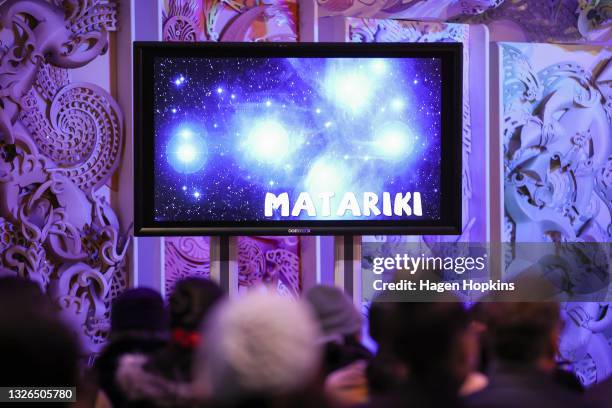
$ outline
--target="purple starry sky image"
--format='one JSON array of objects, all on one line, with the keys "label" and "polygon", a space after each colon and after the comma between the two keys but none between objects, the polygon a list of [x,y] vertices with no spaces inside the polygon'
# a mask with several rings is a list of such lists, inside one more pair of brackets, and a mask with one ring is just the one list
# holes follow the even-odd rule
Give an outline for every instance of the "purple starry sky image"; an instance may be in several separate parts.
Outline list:
[{"label": "purple starry sky image", "polygon": [[[154,65],[154,125],[155,133],[154,218],[158,221],[179,222],[301,220],[358,220],[407,219],[438,220],[440,216],[441,133],[441,60],[436,58],[215,58],[205,57],[173,58],[156,58]],[[354,214],[350,211],[339,216],[335,211],[344,194],[352,191],[360,202],[366,192],[376,193],[382,199],[383,192],[390,192],[392,203],[396,193],[421,193],[422,215]],[[302,192],[309,193],[315,202],[317,213],[313,216],[304,211],[297,215],[282,216],[280,210],[267,217],[264,210],[266,193],[288,193],[292,206]],[[324,216],[318,196],[331,191],[331,215]]]}]

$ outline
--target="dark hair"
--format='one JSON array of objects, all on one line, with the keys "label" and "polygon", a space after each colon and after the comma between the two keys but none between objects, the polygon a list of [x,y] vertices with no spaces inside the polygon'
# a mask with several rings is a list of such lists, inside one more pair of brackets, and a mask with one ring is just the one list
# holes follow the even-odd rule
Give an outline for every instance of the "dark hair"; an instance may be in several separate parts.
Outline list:
[{"label": "dark hair", "polygon": [[162,336],[168,332],[168,314],[161,296],[159,292],[149,288],[132,288],[125,291],[114,300],[111,311],[111,337],[143,337],[147,338],[155,335]]},{"label": "dark hair", "polygon": [[422,303],[399,303],[394,323],[398,329],[393,340],[395,352],[399,358],[408,364],[411,372],[424,374],[430,372],[438,363],[446,361],[454,352],[456,339],[468,328],[469,320],[467,312],[460,302],[424,302]]},{"label": "dark hair", "polygon": [[378,347],[375,355],[369,362],[366,373],[368,380],[369,391],[371,395],[387,395],[398,390],[405,383],[406,364],[399,359],[394,351],[395,321],[395,317],[397,313],[398,303],[386,300],[385,292],[370,305],[368,314],[369,326],[369,335],[376,342]]},{"label": "dark hair", "polygon": [[560,323],[560,311],[559,304],[554,302],[498,302],[496,303],[485,303],[483,309],[489,340],[494,354],[498,359],[517,362],[530,362],[554,352],[550,347],[550,336]]},{"label": "dark hair", "polygon": [[78,378],[79,348],[75,333],[61,321],[53,304],[42,292],[37,284],[20,278],[0,278],[0,350],[0,359],[2,366],[0,373],[0,384],[7,386],[76,386]]},{"label": "dark hair", "polygon": [[218,301],[223,298],[224,293],[220,287],[215,283],[206,279],[192,277],[181,280],[177,283],[170,297],[169,303],[170,311],[170,324],[171,328],[181,328],[187,330],[197,330],[207,314]]},{"label": "dark hair", "polygon": [[[170,344],[153,357],[145,367],[148,371],[156,373],[168,379],[180,382],[191,382],[194,350],[200,340],[199,329],[209,313],[224,296],[223,290],[215,283],[210,280],[194,277],[181,280],[177,283],[169,299],[170,323],[172,331]],[[187,344],[181,344],[180,340],[185,337],[196,340]]]},{"label": "dark hair", "polygon": [[374,310],[387,311],[386,323],[375,327],[375,335],[382,341],[387,354],[386,359],[408,370],[407,384],[401,385],[401,391],[412,389],[410,399],[421,402],[423,406],[449,406],[454,404],[460,386],[468,372],[468,359],[462,347],[458,347],[469,327],[469,316],[462,303],[454,298],[434,296],[433,300],[441,301],[411,303],[405,302],[394,303],[393,307],[386,307]]},{"label": "dark hair", "polygon": [[372,356],[371,352],[363,345],[358,340],[355,335],[343,336],[342,341],[331,341],[324,344],[323,349],[323,370],[325,374],[329,374],[334,371],[347,366],[359,360],[367,361],[371,360]]},{"label": "dark hair", "polygon": [[169,335],[168,324],[168,313],[161,295],[156,290],[145,288],[134,288],[124,291],[113,303],[111,313],[111,330],[109,341],[95,361],[95,373],[97,377],[97,383],[109,399],[113,406],[119,407],[124,405],[126,396],[119,386],[116,380],[117,371],[121,358],[128,354],[141,354],[149,357],[166,346]]},{"label": "dark hair", "polygon": [[386,299],[385,297],[381,295],[372,303],[368,310],[369,332],[370,337],[381,347],[384,344],[389,340],[387,337],[392,334],[394,325],[392,316],[397,312],[397,303]]}]

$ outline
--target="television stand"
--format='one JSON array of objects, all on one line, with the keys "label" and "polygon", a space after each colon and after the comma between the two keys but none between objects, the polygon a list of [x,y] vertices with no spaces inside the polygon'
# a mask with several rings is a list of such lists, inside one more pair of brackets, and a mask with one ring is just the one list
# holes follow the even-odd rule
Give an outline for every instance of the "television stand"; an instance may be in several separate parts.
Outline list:
[{"label": "television stand", "polygon": [[[333,236],[333,252],[334,256],[333,275],[325,274],[319,277],[319,282],[309,280],[306,287],[318,283],[340,287],[351,297],[356,304],[360,304],[361,296],[361,245],[362,237],[357,235]],[[210,273],[211,279],[217,282],[231,297],[237,293],[238,275],[237,236],[210,236]],[[316,262],[322,262],[322,259],[310,259],[306,260],[302,258],[301,262],[302,268],[306,265],[317,268]],[[301,257],[316,257],[315,251],[301,252]],[[315,237],[319,243],[320,237]],[[318,269],[324,269],[320,264]],[[304,277],[302,283],[306,283]]]}]

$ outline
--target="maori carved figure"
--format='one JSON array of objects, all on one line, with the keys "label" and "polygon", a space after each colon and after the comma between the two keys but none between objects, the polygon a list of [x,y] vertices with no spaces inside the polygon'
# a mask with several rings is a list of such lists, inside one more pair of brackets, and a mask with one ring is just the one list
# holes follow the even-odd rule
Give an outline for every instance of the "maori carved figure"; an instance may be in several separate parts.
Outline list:
[{"label": "maori carved figure", "polygon": [[594,73],[576,63],[563,62],[548,66],[537,72],[532,71],[529,62],[520,50],[508,44],[503,44],[504,79],[503,84],[504,124],[503,128],[506,214],[514,225],[512,237],[517,242],[538,242],[552,240],[567,242],[583,241],[600,242],[612,242],[610,223],[611,217],[609,195],[609,163],[612,157],[612,115],[610,111],[610,76],[612,72],[609,55],[598,62]]},{"label": "maori carved figure", "polygon": [[[501,51],[503,68],[502,83],[504,117],[502,132],[504,151],[505,238],[511,242],[529,242],[576,243],[571,248],[579,255],[564,274],[572,288],[579,288],[595,278],[592,266],[596,264],[609,265],[612,258],[609,244],[612,240],[612,195],[610,190],[612,161],[612,52],[606,48],[541,44],[525,45],[501,43]],[[566,327],[561,344],[561,352],[565,358],[575,363],[579,376],[586,385],[612,374],[612,350],[606,329],[612,326],[608,303],[576,303],[565,303]],[[518,256],[510,251],[504,256],[510,273]],[[568,62],[573,50],[582,62]],[[537,55],[547,55],[548,61],[538,61]],[[600,278],[604,283],[610,280],[609,274]],[[561,62],[554,63],[554,55],[558,55]],[[604,293],[602,298],[609,299],[609,294]]]},{"label": "maori carved figure", "polygon": [[12,36],[11,46],[5,46],[0,61],[0,72],[2,93],[0,94],[3,111],[0,120],[0,138],[12,143],[14,137],[12,127],[18,116],[22,99],[34,83],[41,65],[46,62],[60,68],[76,68],[84,65],[105,51],[108,45],[107,30],[115,28],[115,4],[102,1],[80,2],[73,0],[59,3],[66,3],[66,8],[40,0],[8,0],[1,5],[0,23],[5,35]]},{"label": "maori carved figure", "polygon": [[116,29],[116,4],[105,0],[8,0],[0,6],[0,275],[18,275],[35,281],[55,299],[58,306],[81,334],[86,351],[94,354],[103,343],[107,334],[110,302],[127,284],[125,257],[129,239],[122,233],[118,220],[108,202],[106,185],[117,166],[122,147],[123,123],[121,109],[107,92],[94,84],[70,82],[70,69],[83,66],[107,50],[108,31]]},{"label": "maori carved figure", "polygon": [[196,41],[200,40],[217,41],[297,41],[297,2],[293,0],[274,0],[263,3],[259,2],[252,3],[234,0],[170,0],[163,16],[163,39],[167,41]]}]

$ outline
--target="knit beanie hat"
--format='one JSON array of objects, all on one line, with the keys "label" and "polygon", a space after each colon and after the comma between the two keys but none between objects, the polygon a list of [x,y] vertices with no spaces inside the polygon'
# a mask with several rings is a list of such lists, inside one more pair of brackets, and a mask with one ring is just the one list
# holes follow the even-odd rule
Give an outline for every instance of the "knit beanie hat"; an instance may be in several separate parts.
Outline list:
[{"label": "knit beanie hat", "polygon": [[305,295],[305,299],[312,307],[319,322],[323,336],[319,341],[326,342],[336,340],[340,340],[345,336],[355,334],[360,332],[362,327],[362,316],[356,308],[349,297],[341,289],[331,286],[317,285],[308,290]]},{"label": "knit beanie hat", "polygon": [[167,334],[168,330],[168,317],[164,302],[161,296],[157,291],[147,288],[133,288],[125,291],[113,302],[111,313],[111,338],[126,335],[136,335]]},{"label": "knit beanie hat", "polygon": [[213,314],[209,323],[205,328],[207,335],[207,340],[201,347],[195,375],[197,383],[206,384],[215,400],[228,403],[252,396],[280,396],[299,391],[309,385],[316,375],[320,365],[320,349],[316,341],[319,334],[317,326],[309,308],[304,303],[273,294],[253,291],[232,302],[223,303]]}]

